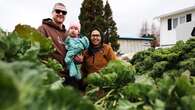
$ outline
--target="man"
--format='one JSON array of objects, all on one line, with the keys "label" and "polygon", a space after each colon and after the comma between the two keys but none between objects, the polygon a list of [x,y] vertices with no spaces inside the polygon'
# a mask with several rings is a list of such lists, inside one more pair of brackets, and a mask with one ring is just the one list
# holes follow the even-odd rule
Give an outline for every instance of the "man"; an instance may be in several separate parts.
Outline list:
[{"label": "man", "polygon": [[66,52],[65,48],[64,41],[66,38],[67,37],[65,25],[63,25],[64,19],[65,21],[65,17],[67,13],[67,11],[65,5],[61,3],[56,3],[53,8],[52,13],[52,19],[48,18],[47,19],[43,19],[42,24],[38,29],[38,31],[42,34],[47,37],[51,37],[51,39],[53,43],[54,48],[57,49],[48,57],[51,57],[57,60],[63,65],[64,69],[65,70],[60,73],[60,76],[64,77],[67,73],[66,72],[66,68],[65,64],[64,59]]},{"label": "man", "polygon": [[56,3],[53,8],[52,13],[52,19],[48,18],[47,19],[43,19],[42,24],[38,29],[38,31],[42,34],[47,37],[51,37],[51,38],[53,42],[53,46],[54,46],[56,50],[50,55],[48,56],[57,60],[61,63],[64,68],[59,74],[60,76],[65,78],[65,82],[63,82],[66,86],[66,84],[71,85],[76,88],[79,89],[80,89],[80,83],[83,83],[79,80],[77,80],[73,77],[70,77],[68,73],[68,72],[64,59],[66,54],[66,50],[65,47],[64,42],[67,36],[67,34],[66,29],[64,24],[63,26],[64,19],[65,21],[65,17],[67,13],[67,11],[65,5],[61,3]]}]

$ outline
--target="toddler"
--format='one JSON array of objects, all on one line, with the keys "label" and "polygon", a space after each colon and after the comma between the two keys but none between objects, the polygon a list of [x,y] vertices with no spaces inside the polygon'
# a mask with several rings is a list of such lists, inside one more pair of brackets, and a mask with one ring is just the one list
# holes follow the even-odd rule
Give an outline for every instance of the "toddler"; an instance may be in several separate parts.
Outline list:
[{"label": "toddler", "polygon": [[65,57],[65,61],[67,65],[69,72],[70,77],[75,77],[77,79],[81,79],[80,65],[78,64],[81,64],[83,59],[81,54],[82,54],[83,51],[89,47],[89,41],[87,37],[85,36],[81,37],[80,34],[80,23],[78,22],[71,22],[68,31],[68,36],[66,40],[65,41],[65,48],[67,49],[67,53]]}]

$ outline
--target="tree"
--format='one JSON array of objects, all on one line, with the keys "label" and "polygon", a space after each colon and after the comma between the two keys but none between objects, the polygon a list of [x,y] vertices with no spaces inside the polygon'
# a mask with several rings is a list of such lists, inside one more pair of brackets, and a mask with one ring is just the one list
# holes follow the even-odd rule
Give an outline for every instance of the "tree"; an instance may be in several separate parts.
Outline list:
[{"label": "tree", "polygon": [[105,33],[105,22],[103,16],[103,1],[101,0],[84,0],[82,4],[82,6],[80,10],[79,21],[80,19],[81,27],[81,35],[89,36],[89,34],[90,30],[94,27],[97,27],[101,29],[103,33],[104,31]]},{"label": "tree", "polygon": [[152,23],[151,28],[151,34],[155,35],[157,30],[157,29],[154,23]]},{"label": "tree", "polygon": [[148,37],[149,33],[149,29],[148,22],[146,21],[144,21],[141,28],[140,35],[142,37]]},{"label": "tree", "polygon": [[159,39],[160,41],[160,32],[158,31],[160,31],[159,27],[158,29],[154,23],[152,23],[151,28],[151,34],[150,35],[153,39],[151,42],[151,47],[156,48],[154,47],[160,46]]},{"label": "tree", "polygon": [[105,44],[106,43],[108,44],[110,42],[113,49],[113,50],[117,51],[119,49],[119,45],[117,41],[119,36],[118,35],[116,31],[117,31],[116,23],[114,21],[112,16],[112,12],[109,4],[107,0],[106,3],[105,8],[103,5],[103,1],[101,0],[84,0],[82,4],[81,10],[80,13],[79,18],[81,25],[81,35],[89,36],[89,34],[90,30],[94,27],[100,28],[103,34],[103,39]]},{"label": "tree", "polygon": [[152,23],[151,28],[151,34],[154,35],[158,40],[160,36],[160,31],[159,27],[156,26],[155,23]]},{"label": "tree", "polygon": [[144,23],[143,21],[142,27],[140,31],[140,36],[143,37],[148,38],[152,38],[151,42],[150,40],[151,47],[155,48],[156,47],[160,45],[159,42],[159,36],[160,36],[159,32],[160,34],[159,30],[153,22],[151,26],[151,31],[149,28],[147,21],[145,21]]},{"label": "tree", "polygon": [[119,35],[117,33],[117,29],[115,21],[113,20],[112,11],[109,4],[108,0],[107,0],[104,8],[104,19],[106,24],[105,39],[104,38],[105,43],[109,44],[108,43],[110,42],[112,47],[114,51],[117,51],[118,50],[120,45],[119,44],[117,41],[118,41]]}]

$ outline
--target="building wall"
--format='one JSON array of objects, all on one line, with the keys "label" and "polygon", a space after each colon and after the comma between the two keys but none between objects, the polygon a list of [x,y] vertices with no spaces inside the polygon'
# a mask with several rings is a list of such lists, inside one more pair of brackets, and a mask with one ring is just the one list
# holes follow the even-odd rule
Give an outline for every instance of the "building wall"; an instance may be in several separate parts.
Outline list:
[{"label": "building wall", "polygon": [[192,12],[192,21],[195,21],[195,10],[193,11]]},{"label": "building wall", "polygon": [[176,28],[176,40],[179,41],[177,40],[182,40],[186,41],[187,40],[191,37],[192,37],[191,34],[193,27],[195,27],[195,21],[191,21],[193,22],[190,22],[180,25]]},{"label": "building wall", "polygon": [[[166,45],[171,45],[176,43],[176,41],[181,40],[183,40],[190,39],[188,38],[192,36],[188,36],[191,34],[192,28],[195,24],[194,25],[195,17],[195,10],[192,11],[189,11],[174,15],[162,18],[161,17],[160,24],[161,22],[160,33],[160,44],[161,46]],[[167,20],[170,18],[172,18],[172,23],[173,25],[173,20],[174,18],[178,18],[178,24],[176,28],[174,29],[172,26],[172,30],[168,30],[168,25]],[[186,16],[186,14],[189,14],[190,13],[192,14],[192,18],[191,22],[186,22],[182,24],[180,24],[180,17],[182,16]]]},{"label": "building wall", "polygon": [[120,45],[119,51],[123,53],[135,53],[139,51],[145,50],[149,48],[150,48],[150,41],[148,40],[128,40],[120,39],[118,40]]},{"label": "building wall", "polygon": [[174,29],[170,30],[167,29],[168,26],[167,21],[169,18],[164,18],[161,20],[160,33],[160,45],[166,45],[175,44],[176,38],[176,34]]}]

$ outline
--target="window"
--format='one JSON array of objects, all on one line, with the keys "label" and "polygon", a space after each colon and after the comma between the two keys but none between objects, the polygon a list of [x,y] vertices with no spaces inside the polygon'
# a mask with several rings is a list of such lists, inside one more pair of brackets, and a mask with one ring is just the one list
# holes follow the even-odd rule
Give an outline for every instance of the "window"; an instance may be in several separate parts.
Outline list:
[{"label": "window", "polygon": [[192,36],[195,36],[195,27],[194,27],[191,33]]},{"label": "window", "polygon": [[187,14],[186,17],[186,22],[190,22],[191,20],[191,14]]},{"label": "window", "polygon": [[178,18],[174,18],[173,21],[173,29],[175,29],[177,27],[178,23]]},{"label": "window", "polygon": [[168,19],[168,30],[171,30],[172,28],[172,19]]},{"label": "window", "polygon": [[180,19],[180,24],[185,23],[185,16],[181,16]]}]

